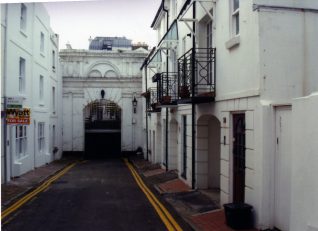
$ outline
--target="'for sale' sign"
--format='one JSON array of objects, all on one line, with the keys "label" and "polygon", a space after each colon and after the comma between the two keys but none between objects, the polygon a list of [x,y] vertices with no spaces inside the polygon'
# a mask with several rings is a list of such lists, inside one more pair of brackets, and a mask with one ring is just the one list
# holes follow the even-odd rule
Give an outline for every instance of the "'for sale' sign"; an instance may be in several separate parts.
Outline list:
[{"label": "'for sale' sign", "polygon": [[9,108],[7,109],[6,110],[6,118],[7,124],[16,125],[29,125],[30,123],[30,118],[31,112],[29,108],[20,108],[22,109],[16,108]]}]

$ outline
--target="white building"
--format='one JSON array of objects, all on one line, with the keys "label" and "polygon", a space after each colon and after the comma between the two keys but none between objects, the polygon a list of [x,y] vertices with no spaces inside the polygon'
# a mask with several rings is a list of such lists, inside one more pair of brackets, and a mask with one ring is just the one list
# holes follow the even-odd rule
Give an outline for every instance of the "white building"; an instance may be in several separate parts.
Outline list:
[{"label": "white building", "polygon": [[[90,50],[84,50],[70,49],[61,50],[60,54],[62,67],[63,83],[63,151],[68,152],[82,152],[86,151],[91,155],[108,156],[112,154],[118,155],[120,151],[125,152],[129,152],[134,151],[143,144],[142,127],[142,118],[143,110],[140,96],[142,83],[140,67],[148,52],[143,48],[132,50],[131,40],[125,38],[113,37],[98,37],[90,41]],[[135,110],[133,104],[134,98],[137,104]],[[116,112],[114,117],[110,116],[112,112]]]},{"label": "white building", "polygon": [[[307,118],[314,123],[313,119],[318,112],[309,105],[315,105],[317,96],[305,97],[318,90],[318,70],[317,66],[318,42],[318,5],[317,1],[231,0],[213,0],[209,1],[191,0],[184,1],[174,0],[163,0],[151,26],[158,34],[158,45],[155,51],[149,55],[142,66],[144,78],[143,88],[144,96],[149,89],[150,98],[147,104],[147,112],[144,117],[144,127],[147,132],[147,143],[143,146],[149,151],[144,156],[154,162],[161,163],[169,169],[177,169],[181,179],[194,188],[211,190],[219,193],[220,205],[231,202],[244,202],[254,206],[256,227],[260,229],[276,227],[282,230],[318,230],[317,217],[317,199],[314,195],[318,189],[315,181],[308,172],[299,173],[309,165],[315,176],[317,167],[310,159],[317,159],[313,152],[317,153],[316,135],[317,127],[313,128],[308,132],[295,123]],[[302,146],[307,151],[305,156],[309,159],[303,164],[299,164]],[[304,188],[310,190],[308,199],[300,192]],[[297,217],[297,208],[301,208],[305,215]],[[301,112],[301,102],[306,102],[305,112]],[[298,205],[305,199],[307,207]],[[301,135],[307,137],[313,133],[312,139],[304,139]]]},{"label": "white building", "polygon": [[50,19],[46,10],[42,4],[38,3],[19,3],[15,4],[1,4],[1,83],[2,87],[1,110],[4,116],[5,107],[5,101],[7,97],[21,97],[23,100],[23,107],[31,109],[31,120],[30,125],[11,125],[5,126],[5,119],[2,115],[2,141],[1,157],[2,169],[2,182],[11,178],[17,176],[60,157],[62,151],[61,144],[61,106],[61,90],[62,84],[59,72],[58,47],[58,35],[54,33],[50,27]]}]

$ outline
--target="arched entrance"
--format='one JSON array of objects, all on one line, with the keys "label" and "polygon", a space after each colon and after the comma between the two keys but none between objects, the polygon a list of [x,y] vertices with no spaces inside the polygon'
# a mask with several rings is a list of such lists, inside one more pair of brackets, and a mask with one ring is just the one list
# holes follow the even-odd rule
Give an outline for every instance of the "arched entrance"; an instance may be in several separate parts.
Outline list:
[{"label": "arched entrance", "polygon": [[[215,117],[211,115],[203,115],[198,119],[197,124],[197,156],[196,161],[197,176],[196,174],[197,182],[197,187],[200,189],[208,189],[211,194],[215,197],[219,197],[220,183],[220,128],[220,124],[219,120]],[[220,198],[214,198],[218,200]]]},{"label": "arched entrance", "polygon": [[85,128],[85,158],[98,158],[115,157],[119,157],[121,152],[121,108],[117,104],[112,101],[104,99],[99,99],[101,100],[96,100],[90,103],[84,108]]}]

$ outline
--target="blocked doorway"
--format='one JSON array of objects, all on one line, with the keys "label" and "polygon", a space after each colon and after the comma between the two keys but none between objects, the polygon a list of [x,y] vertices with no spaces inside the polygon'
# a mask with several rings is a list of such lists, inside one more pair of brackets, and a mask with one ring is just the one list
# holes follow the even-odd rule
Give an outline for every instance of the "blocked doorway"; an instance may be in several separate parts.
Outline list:
[{"label": "blocked doorway", "polygon": [[197,125],[197,147],[196,154],[197,184],[197,188],[202,190],[212,197],[215,201],[219,203],[220,199],[220,165],[221,161],[220,154],[220,131],[221,129],[219,120],[215,116],[209,115],[204,115],[198,118]]},{"label": "blocked doorway", "polygon": [[101,100],[96,100],[90,103],[84,108],[85,128],[85,158],[99,158],[120,157],[121,153],[121,108],[117,104],[112,101],[104,99],[99,99]]}]

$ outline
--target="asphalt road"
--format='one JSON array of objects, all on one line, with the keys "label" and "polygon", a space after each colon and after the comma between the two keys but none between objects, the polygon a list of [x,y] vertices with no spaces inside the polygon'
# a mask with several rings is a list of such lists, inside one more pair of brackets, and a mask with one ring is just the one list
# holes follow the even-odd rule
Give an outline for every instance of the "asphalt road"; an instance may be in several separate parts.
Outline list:
[{"label": "asphalt road", "polygon": [[22,207],[11,219],[8,223],[3,225],[2,230],[47,231],[85,231],[162,231],[167,229],[141,190],[140,190],[125,164],[119,159],[112,160],[100,160],[96,161],[92,160],[77,165],[49,187],[49,189],[42,193]]}]

